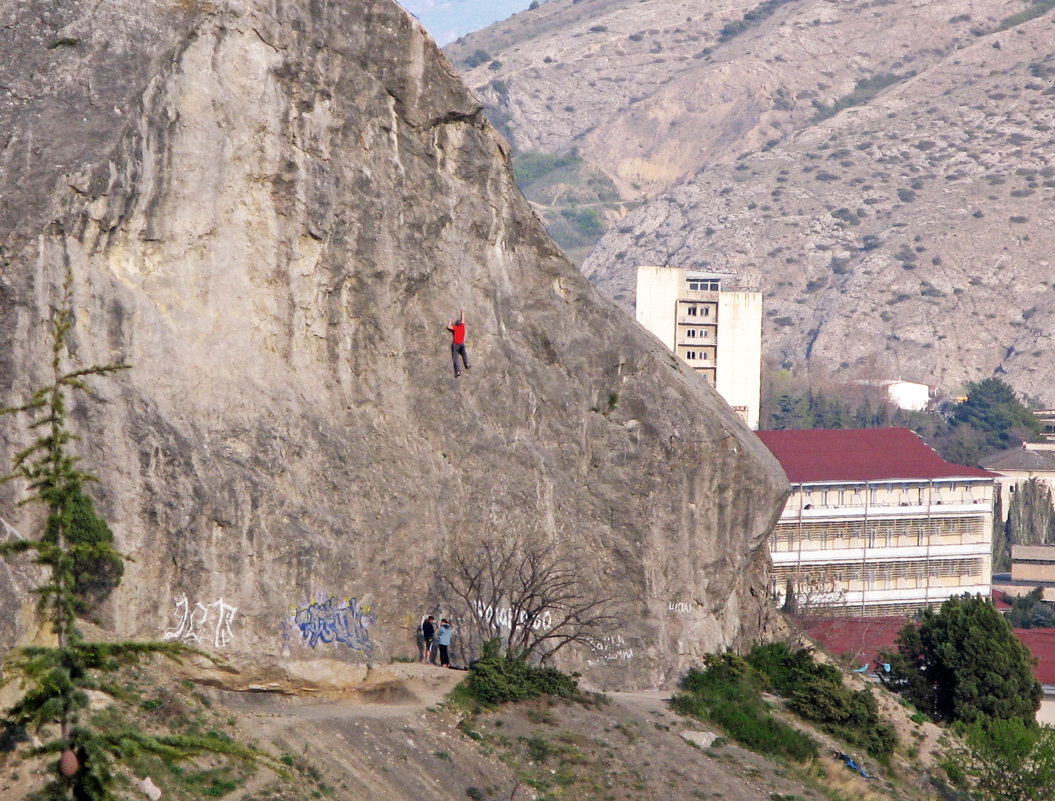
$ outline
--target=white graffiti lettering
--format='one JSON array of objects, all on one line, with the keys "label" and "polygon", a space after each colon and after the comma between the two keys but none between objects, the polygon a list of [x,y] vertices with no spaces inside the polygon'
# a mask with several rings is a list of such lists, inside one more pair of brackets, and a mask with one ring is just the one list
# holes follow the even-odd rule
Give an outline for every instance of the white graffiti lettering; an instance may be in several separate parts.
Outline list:
[{"label": "white graffiti lettering", "polygon": [[668,605],[668,610],[673,612],[682,613],[687,613],[693,611],[695,605],[690,602],[677,602],[671,601]]},{"label": "white graffiti lettering", "polygon": [[[500,607],[496,609],[477,600],[474,605],[474,611],[477,618],[498,629],[511,629],[514,618],[513,610],[509,607]],[[552,615],[550,611],[545,611],[533,617],[529,624],[534,631],[552,629]],[[516,616],[517,624],[522,625],[527,624],[529,616],[526,610],[518,610]]]},{"label": "white graffiti lettering", "polygon": [[633,659],[633,650],[621,635],[615,634],[591,640],[588,644],[595,656],[586,660],[589,666],[599,666],[611,661]]},{"label": "white graffiti lettering", "polygon": [[614,660],[628,660],[632,659],[634,655],[632,649],[625,649],[623,650],[606,653],[595,659],[587,659],[588,666],[599,666]]},{"label": "white graffiti lettering", "polygon": [[204,636],[207,640],[211,636],[214,648],[223,648],[233,641],[234,635],[231,627],[238,609],[226,603],[222,597],[206,605],[197,600],[192,607],[185,593],[174,599],[176,625],[163,633],[162,639],[168,641],[176,641],[184,643],[201,643]]}]

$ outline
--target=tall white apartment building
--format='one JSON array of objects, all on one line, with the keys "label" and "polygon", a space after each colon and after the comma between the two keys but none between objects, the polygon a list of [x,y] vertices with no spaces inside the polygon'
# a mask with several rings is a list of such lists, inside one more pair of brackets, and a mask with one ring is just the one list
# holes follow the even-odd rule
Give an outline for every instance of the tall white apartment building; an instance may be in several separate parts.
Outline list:
[{"label": "tall white apartment building", "polygon": [[879,429],[759,431],[758,436],[778,459],[793,489],[769,541],[772,560],[771,586],[778,603],[783,603],[789,583],[800,607],[809,606],[812,613],[868,616],[905,615],[963,593],[989,595],[991,591],[994,473],[946,462],[913,432],[902,428]]},{"label": "tall white apartment building", "polygon": [[758,427],[760,399],[762,304],[762,292],[736,287],[732,274],[689,270],[678,267],[638,266],[637,274],[636,320],[704,377],[753,430]]}]

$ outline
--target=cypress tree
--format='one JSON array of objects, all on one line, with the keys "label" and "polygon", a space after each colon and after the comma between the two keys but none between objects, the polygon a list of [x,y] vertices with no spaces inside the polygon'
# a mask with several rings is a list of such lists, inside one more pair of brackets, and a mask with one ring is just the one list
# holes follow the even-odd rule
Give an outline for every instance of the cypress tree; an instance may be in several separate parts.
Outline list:
[{"label": "cypress tree", "polygon": [[1043,691],[1032,674],[1030,653],[1015,636],[1010,626],[987,598],[966,596],[947,599],[938,612],[925,609],[919,625],[910,622],[899,634],[896,653],[884,653],[884,660],[891,664],[891,672],[883,677],[884,684],[906,696],[917,708],[942,721],[972,723],[980,720],[1017,718],[1027,724],[1033,722]]}]

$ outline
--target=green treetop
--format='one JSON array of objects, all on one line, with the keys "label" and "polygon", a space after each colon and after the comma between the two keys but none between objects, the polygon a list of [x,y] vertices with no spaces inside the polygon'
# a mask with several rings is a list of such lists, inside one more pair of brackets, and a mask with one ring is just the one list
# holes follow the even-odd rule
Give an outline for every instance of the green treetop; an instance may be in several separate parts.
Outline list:
[{"label": "green treetop", "polygon": [[985,439],[985,446],[990,452],[1017,446],[1021,441],[1041,439],[1042,424],[1018,398],[1011,387],[1000,379],[993,377],[968,385],[966,400],[954,406],[950,422],[955,427],[966,425],[981,433]]},{"label": "green treetop", "polygon": [[1015,636],[1010,626],[987,598],[966,596],[949,598],[936,613],[926,609],[919,624],[908,623],[899,634],[896,653],[886,653],[883,658],[891,664],[891,670],[883,683],[906,696],[918,709],[940,720],[970,723],[981,720],[1017,718],[1028,724],[1033,721],[1043,693],[1031,670],[1032,659],[1028,650]]}]

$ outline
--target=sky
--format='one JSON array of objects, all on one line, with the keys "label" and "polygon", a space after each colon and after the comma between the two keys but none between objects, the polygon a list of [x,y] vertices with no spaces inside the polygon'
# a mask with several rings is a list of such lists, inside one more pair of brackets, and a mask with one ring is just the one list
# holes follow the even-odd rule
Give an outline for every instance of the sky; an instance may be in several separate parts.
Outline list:
[{"label": "sky", "polygon": [[397,0],[404,8],[418,18],[427,31],[433,36],[439,46],[445,46],[464,34],[484,28],[494,22],[506,19],[515,13],[527,9],[532,0]]}]

